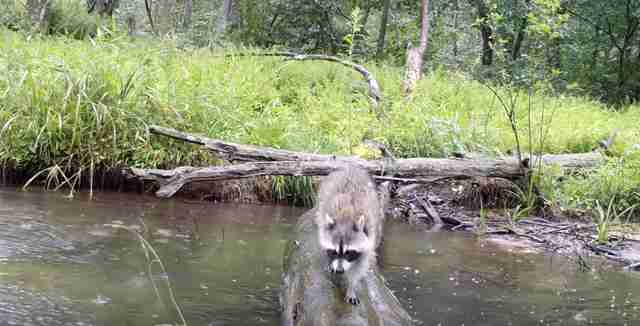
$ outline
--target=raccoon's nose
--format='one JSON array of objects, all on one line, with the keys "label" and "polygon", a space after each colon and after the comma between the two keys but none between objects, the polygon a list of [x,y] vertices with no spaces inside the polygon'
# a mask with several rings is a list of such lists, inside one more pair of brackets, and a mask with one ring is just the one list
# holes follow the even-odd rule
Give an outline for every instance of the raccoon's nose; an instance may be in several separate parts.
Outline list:
[{"label": "raccoon's nose", "polygon": [[335,261],[331,264],[330,268],[331,272],[335,274],[342,274],[344,273],[344,269],[339,262]]}]

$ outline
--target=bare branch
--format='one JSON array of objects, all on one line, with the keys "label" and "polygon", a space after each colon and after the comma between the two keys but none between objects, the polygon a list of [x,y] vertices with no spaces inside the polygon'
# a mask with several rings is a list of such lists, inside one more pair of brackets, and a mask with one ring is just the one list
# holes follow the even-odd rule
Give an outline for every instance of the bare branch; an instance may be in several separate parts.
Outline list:
[{"label": "bare branch", "polygon": [[364,66],[334,56],[311,54],[300,54],[284,51],[279,51],[277,52],[269,52],[263,53],[257,52],[233,54],[225,55],[225,57],[246,56],[275,56],[286,57],[290,60],[299,61],[316,60],[334,62],[350,68],[360,73],[368,85],[368,95],[374,110],[379,118],[385,117],[381,107],[382,94],[378,83],[371,72],[367,70]]}]

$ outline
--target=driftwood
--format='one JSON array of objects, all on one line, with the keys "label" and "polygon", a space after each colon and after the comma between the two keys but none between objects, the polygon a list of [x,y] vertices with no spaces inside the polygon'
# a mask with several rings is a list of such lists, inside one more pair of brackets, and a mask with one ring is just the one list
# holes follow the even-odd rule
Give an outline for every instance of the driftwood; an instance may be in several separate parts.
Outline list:
[{"label": "driftwood", "polygon": [[369,271],[363,281],[358,295],[361,300],[360,305],[356,306],[346,303],[344,299],[344,295],[331,279],[330,275],[322,265],[320,251],[315,234],[315,226],[311,219],[315,211],[311,210],[301,217],[296,229],[295,238],[288,243],[284,259],[283,287],[280,297],[280,301],[282,309],[282,326],[300,326],[304,325],[323,326],[339,326],[378,325],[393,326],[412,325],[412,320],[408,313],[403,309],[397,299],[386,286],[383,278],[375,268]]},{"label": "driftwood", "polygon": [[[186,184],[197,181],[213,181],[244,178],[269,175],[278,176],[321,176],[326,175],[343,167],[345,163],[351,163],[366,169],[373,174],[379,174],[385,171],[401,178],[405,177],[415,179],[420,182],[426,182],[454,178],[485,177],[498,177],[511,179],[523,176],[517,159],[475,160],[445,159],[427,159],[415,158],[397,160],[391,167],[384,161],[348,160],[302,161],[284,161],[256,162],[199,168],[189,167],[182,167],[172,170],[144,169],[130,168],[126,172],[129,177],[158,182],[161,188],[155,193],[160,197],[171,197]],[[594,153],[588,154],[558,155],[550,155],[543,158],[544,162],[548,164],[557,164],[565,168],[581,168],[597,166],[601,159],[601,155]],[[391,181],[386,176],[380,180]]]},{"label": "driftwood", "polygon": [[[486,159],[479,160],[461,159],[431,159],[425,158],[366,160],[355,157],[307,153],[238,144],[193,135],[162,127],[152,126],[150,132],[204,146],[220,157],[230,161],[239,161],[247,163],[202,168],[182,167],[173,170],[141,169],[131,168],[125,172],[130,177],[159,183],[160,187],[156,194],[160,197],[171,197],[185,185],[195,181],[214,181],[270,175],[291,176],[319,176],[326,175],[340,168],[346,163],[359,166],[378,176],[381,181],[397,181],[425,183],[448,178],[493,177],[512,179],[524,176],[520,162],[516,158]],[[600,164],[603,158],[599,152],[580,154],[544,155],[535,159],[540,159],[545,165],[558,165],[566,169],[592,168]],[[394,177],[382,176],[386,174]]]},{"label": "driftwood", "polygon": [[348,157],[340,156],[298,152],[272,148],[240,144],[205,137],[182,132],[174,129],[153,125],[148,128],[151,133],[169,137],[190,143],[204,146],[221,158],[230,161],[332,161],[336,160],[357,161],[365,161],[355,157]]}]

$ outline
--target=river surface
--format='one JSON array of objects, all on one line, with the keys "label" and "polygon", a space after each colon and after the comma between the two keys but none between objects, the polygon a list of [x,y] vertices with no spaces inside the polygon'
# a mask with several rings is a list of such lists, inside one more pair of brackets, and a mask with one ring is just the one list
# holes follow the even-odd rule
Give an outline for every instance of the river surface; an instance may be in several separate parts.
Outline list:
[{"label": "river surface", "polygon": [[[131,194],[98,193],[91,202],[84,194],[70,201],[61,193],[25,192],[0,187],[0,325],[150,325],[162,326],[180,323],[179,306],[188,325],[277,325],[279,320],[278,299],[283,249],[301,209],[291,207],[197,203],[189,203],[178,200],[163,200]],[[407,225],[391,222],[386,227],[382,270],[391,288],[419,325],[462,326],[497,325],[640,325],[640,278],[637,274],[621,272],[596,259],[587,259],[587,271],[566,258],[531,252],[524,248],[503,245],[469,234],[446,232],[429,232]],[[147,245],[136,235],[142,232]]]}]

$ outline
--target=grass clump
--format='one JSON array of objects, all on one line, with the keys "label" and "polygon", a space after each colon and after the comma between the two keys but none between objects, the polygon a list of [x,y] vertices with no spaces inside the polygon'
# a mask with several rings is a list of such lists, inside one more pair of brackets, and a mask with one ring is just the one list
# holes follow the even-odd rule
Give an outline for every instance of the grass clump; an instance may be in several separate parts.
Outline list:
[{"label": "grass clump", "polygon": [[608,211],[617,215],[623,214],[638,223],[640,214],[636,208],[640,203],[640,150],[629,154],[609,159],[607,163],[591,172],[587,177],[574,176],[569,178],[560,185],[558,198],[564,206],[581,208],[595,211],[599,211],[600,203],[609,203]]},{"label": "grass clump", "polygon": [[[320,153],[355,154],[364,137],[386,143],[397,157],[445,157],[459,151],[480,152],[490,155],[508,152],[515,147],[512,131],[495,98],[483,85],[464,76],[436,71],[421,80],[412,98],[406,100],[401,90],[402,69],[365,62],[381,85],[387,120],[379,122],[369,108],[365,84],[357,73],[339,65],[323,62],[292,62],[269,57],[221,56],[239,50],[219,52],[206,49],[180,50],[171,42],[149,42],[112,35],[108,38],[98,37],[90,42],[61,37],[33,38],[0,28],[0,126],[0,165],[37,172],[56,165],[70,177],[80,169],[98,169],[123,167],[170,168],[182,165],[209,165],[217,162],[213,156],[198,147],[148,134],[147,125],[158,124],[229,141]],[[546,121],[546,141],[536,151],[559,153],[590,151],[614,129],[620,130],[612,154],[623,161],[629,174],[640,158],[622,154],[637,144],[640,134],[635,122],[640,121],[640,110],[632,108],[622,112],[612,112],[598,103],[583,98],[553,97],[538,93],[531,96],[531,107],[524,100],[516,106],[520,132],[527,135],[529,108],[536,114],[553,107],[553,118]],[[586,179],[570,178],[563,190],[567,201],[579,206],[606,200],[608,190],[595,188],[614,167],[611,162]],[[292,201],[308,203],[313,188],[311,180],[275,179],[273,186],[275,195],[284,198],[289,191],[302,193]],[[622,187],[619,193],[638,188],[639,178],[620,177],[612,181]],[[629,195],[629,205],[640,200]],[[534,146],[524,142],[524,152]],[[625,196],[616,195],[616,201],[624,200]]]}]

